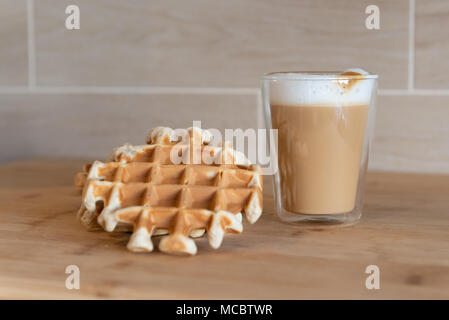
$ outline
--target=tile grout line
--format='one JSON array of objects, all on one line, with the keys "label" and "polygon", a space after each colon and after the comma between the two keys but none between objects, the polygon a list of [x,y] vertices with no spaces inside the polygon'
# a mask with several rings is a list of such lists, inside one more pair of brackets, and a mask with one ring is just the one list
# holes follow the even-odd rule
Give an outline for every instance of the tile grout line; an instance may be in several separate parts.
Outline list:
[{"label": "tile grout line", "polygon": [[[151,87],[127,86],[119,87],[91,86],[87,87],[83,86],[69,86],[65,87],[55,86],[36,86],[36,64],[35,37],[34,0],[27,0],[27,20],[28,42],[28,87],[0,87],[0,94],[106,94],[206,94],[211,95],[228,94],[233,95],[256,94],[260,95],[258,88],[212,88],[190,87]],[[415,0],[409,0],[409,36],[408,73],[408,85],[407,89],[379,89],[379,95],[383,96],[406,95],[449,95],[449,90],[417,89],[414,88],[415,57]]]},{"label": "tile grout line", "polygon": [[218,88],[196,87],[154,87],[142,86],[133,87],[131,86],[127,87],[111,86],[112,87],[97,86],[36,86],[31,89],[30,87],[0,87],[0,94],[197,94],[216,95],[225,94],[234,95],[259,94],[260,90],[257,88]]},{"label": "tile grout line", "polygon": [[[161,95],[168,94],[179,95],[183,94],[212,95],[256,95],[260,98],[260,88],[232,88],[218,87],[214,88],[200,87],[157,87],[139,86],[135,87],[131,86],[112,86],[108,87],[98,86],[35,86],[0,86],[0,94],[49,94],[47,95],[58,94],[107,94],[116,95],[121,94]],[[449,96],[449,89],[379,89],[377,93],[381,96],[395,96],[402,95],[406,96],[425,95]]]},{"label": "tile grout line", "polygon": [[408,91],[414,91],[414,87],[415,83],[414,84],[415,68],[415,0],[409,0],[409,41],[409,45],[408,68]]},{"label": "tile grout line", "polygon": [[380,89],[378,93],[381,96],[400,96],[398,95],[405,96],[449,96],[449,89],[415,89],[411,90],[407,89]]},{"label": "tile grout line", "polygon": [[28,86],[31,91],[36,87],[36,65],[35,44],[35,33],[34,26],[35,28],[34,19],[34,0],[27,0],[27,29],[28,61]]},{"label": "tile grout line", "polygon": [[[28,87],[0,87],[0,94],[31,94],[35,93],[40,94],[207,94],[211,95],[228,94],[234,95],[255,94],[259,94],[259,88],[212,88],[190,87],[151,87],[127,86],[119,87],[91,86],[87,87],[81,86],[69,86],[65,87],[53,86],[36,86],[36,56],[35,37],[34,0],[27,0],[27,24],[28,46]],[[416,0],[409,0],[409,37],[408,42],[409,46],[408,59],[408,84],[407,89],[379,89],[379,95],[383,96],[406,95],[449,95],[449,89],[415,89],[415,24]]]}]

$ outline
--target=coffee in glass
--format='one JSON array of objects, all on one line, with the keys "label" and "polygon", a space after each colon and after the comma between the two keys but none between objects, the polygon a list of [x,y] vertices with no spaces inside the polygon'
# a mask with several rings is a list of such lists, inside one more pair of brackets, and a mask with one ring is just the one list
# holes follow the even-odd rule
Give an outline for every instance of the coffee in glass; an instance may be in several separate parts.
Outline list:
[{"label": "coffee in glass", "polygon": [[367,164],[371,134],[374,119],[375,97],[377,86],[377,75],[370,74],[360,69],[351,69],[343,72],[279,72],[265,75],[262,80],[262,93],[267,127],[278,130],[277,156],[278,166],[274,187],[277,212],[281,219],[291,222],[353,223],[360,218],[363,199],[364,178]]}]

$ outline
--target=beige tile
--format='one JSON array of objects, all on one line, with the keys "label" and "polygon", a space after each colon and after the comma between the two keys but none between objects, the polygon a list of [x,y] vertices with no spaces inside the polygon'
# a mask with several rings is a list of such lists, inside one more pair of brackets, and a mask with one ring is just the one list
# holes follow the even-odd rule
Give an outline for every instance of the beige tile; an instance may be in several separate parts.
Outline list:
[{"label": "beige tile", "polygon": [[415,50],[415,88],[438,89],[449,89],[449,39],[447,35],[449,28],[449,1],[445,0],[418,0],[416,5]]},{"label": "beige tile", "polygon": [[25,0],[2,0],[0,3],[0,37],[1,41],[0,50],[0,86],[11,86],[26,85],[28,82],[28,66],[27,43],[27,9]]},{"label": "beige tile", "polygon": [[[63,156],[82,158],[103,158],[112,148],[125,142],[139,144],[144,142],[144,138],[149,128],[159,125],[177,127],[192,126],[192,120],[202,120],[203,128],[249,128],[257,126],[256,97],[251,95],[23,95],[0,95],[0,161],[5,161],[40,156],[54,157]],[[397,96],[381,96],[379,99],[374,142],[370,162],[370,170],[449,173],[449,128],[447,124],[449,117],[449,97]]]},{"label": "beige tile", "polygon": [[378,170],[441,173],[449,173],[449,128],[448,124],[449,116],[449,97],[414,96],[394,97],[381,96],[379,100],[379,106],[377,114],[374,144],[369,168]]},{"label": "beige tile", "polygon": [[[373,1],[329,0],[300,1],[288,0],[275,1],[269,0],[236,0],[220,1],[198,0],[185,1],[179,0],[132,1],[110,0],[39,0],[36,4],[38,83],[44,85],[124,85],[235,87],[257,87],[259,75],[269,71],[310,69],[342,69],[348,67],[359,66],[380,74],[380,88],[405,88],[407,83],[408,29],[408,0],[376,0],[381,10],[381,30],[368,30],[365,26],[365,7]],[[67,31],[64,27],[64,7],[69,4],[79,4],[81,12],[81,30]]]},{"label": "beige tile", "polygon": [[0,95],[0,161],[5,161],[40,156],[50,157],[63,156],[82,158],[105,158],[113,148],[127,142],[135,144],[144,144],[146,135],[150,128],[163,125],[178,128],[191,127],[193,120],[202,120],[202,128],[251,128],[257,126],[257,98],[253,95],[129,95]]}]

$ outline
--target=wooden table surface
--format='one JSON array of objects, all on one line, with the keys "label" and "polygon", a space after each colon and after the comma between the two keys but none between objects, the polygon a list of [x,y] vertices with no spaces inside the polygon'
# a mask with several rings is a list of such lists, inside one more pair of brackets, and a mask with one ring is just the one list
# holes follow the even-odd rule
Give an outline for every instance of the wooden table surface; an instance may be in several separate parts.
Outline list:
[{"label": "wooden table surface", "polygon": [[[74,217],[80,203],[80,196],[72,186],[73,176],[81,167],[83,161],[54,159],[22,161],[0,165],[0,289],[0,298],[66,298],[198,299],[296,299],[335,298],[339,299],[420,298],[449,299],[449,176],[388,173],[370,173],[367,182],[365,207],[362,220],[354,226],[343,228],[320,228],[305,230],[297,226],[282,223],[274,216],[270,179],[266,179],[263,217],[254,225],[244,224],[244,232],[239,235],[227,235],[218,251],[210,248],[205,238],[197,240],[198,254],[193,257],[170,256],[159,252],[137,254],[126,251],[127,233],[87,232]],[[368,290],[365,286],[365,267],[376,264],[380,269],[380,290]],[[80,290],[68,290],[65,286],[66,276],[65,270],[68,265],[77,265],[80,269]]]}]

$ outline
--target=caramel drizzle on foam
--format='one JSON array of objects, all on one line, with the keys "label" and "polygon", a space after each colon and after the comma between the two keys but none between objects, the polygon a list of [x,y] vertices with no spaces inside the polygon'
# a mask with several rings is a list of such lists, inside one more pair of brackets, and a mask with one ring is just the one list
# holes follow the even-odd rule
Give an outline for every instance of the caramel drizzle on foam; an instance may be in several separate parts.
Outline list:
[{"label": "caramel drizzle on foam", "polygon": [[337,72],[329,71],[285,71],[268,73],[267,76],[279,74],[290,74],[290,73],[318,75],[322,74],[323,75],[332,75],[336,74],[336,78],[338,85],[343,89],[348,91],[357,83],[361,80],[366,79],[364,74],[355,71],[349,70],[350,71],[345,71],[338,74]]},{"label": "caramel drizzle on foam", "polygon": [[353,86],[361,80],[362,80],[366,79],[364,75],[358,72],[352,71],[346,71],[342,73],[337,77],[338,83],[338,84],[342,89],[350,91]]}]

